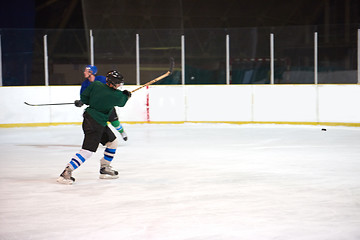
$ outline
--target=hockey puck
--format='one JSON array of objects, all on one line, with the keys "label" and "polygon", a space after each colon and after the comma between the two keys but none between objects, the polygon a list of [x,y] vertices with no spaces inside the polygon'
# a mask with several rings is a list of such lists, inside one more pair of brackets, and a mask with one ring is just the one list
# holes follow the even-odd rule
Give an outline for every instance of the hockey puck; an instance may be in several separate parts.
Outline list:
[{"label": "hockey puck", "polygon": [[327,131],[327,129],[325,128],[320,129],[323,131]]}]

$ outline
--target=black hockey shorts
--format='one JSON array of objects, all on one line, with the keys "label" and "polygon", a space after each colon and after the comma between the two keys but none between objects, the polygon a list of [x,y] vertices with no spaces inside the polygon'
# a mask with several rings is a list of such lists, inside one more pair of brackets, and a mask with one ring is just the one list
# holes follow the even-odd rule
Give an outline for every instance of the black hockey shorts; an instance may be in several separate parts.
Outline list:
[{"label": "black hockey shorts", "polygon": [[108,126],[103,126],[97,122],[86,112],[83,115],[83,121],[82,125],[83,131],[85,135],[82,146],[82,149],[88,150],[92,152],[96,152],[100,142],[103,146],[104,145],[108,142],[113,142],[116,138],[116,137],[112,131]]},{"label": "black hockey shorts", "polygon": [[110,121],[108,122],[112,122],[118,120],[118,117],[115,109],[114,107],[110,115],[108,120]]}]

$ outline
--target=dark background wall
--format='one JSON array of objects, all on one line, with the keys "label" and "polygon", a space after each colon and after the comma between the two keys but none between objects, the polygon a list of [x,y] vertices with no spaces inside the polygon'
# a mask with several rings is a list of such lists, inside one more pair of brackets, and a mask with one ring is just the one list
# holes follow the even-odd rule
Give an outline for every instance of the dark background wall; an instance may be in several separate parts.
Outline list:
[{"label": "dark background wall", "polygon": [[[206,54],[213,53],[212,57],[217,57],[216,52],[222,51],[207,28],[230,31],[237,28],[249,28],[246,32],[259,34],[261,30],[248,30],[252,28],[276,28],[276,35],[288,31],[288,26],[307,26],[309,34],[301,33],[298,37],[294,31],[290,38],[293,42],[307,35],[308,48],[304,49],[303,43],[300,48],[295,43],[285,48],[286,42],[277,47],[277,56],[299,56],[307,52],[311,57],[312,45],[311,35],[315,30],[320,32],[319,46],[323,64],[326,68],[352,70],[356,69],[356,33],[360,25],[360,0],[354,0],[198,0],[13,0],[1,2],[0,10],[0,33],[2,37],[3,73],[4,85],[40,85],[44,83],[43,56],[43,34],[49,34],[48,53],[50,57],[50,76],[51,84],[79,84],[82,79],[82,66],[89,63],[89,29],[95,30],[97,47],[96,64],[129,64],[134,67],[134,49],[128,48],[129,44],[122,46],[118,43],[129,41],[134,42],[134,34],[140,32],[143,40],[147,37],[147,42],[155,42],[153,46],[171,49],[163,55],[176,54],[177,49],[171,50],[176,44],[171,44],[169,36],[162,37],[151,29],[175,29],[176,33],[183,31],[187,33],[187,57],[188,69],[198,70],[200,62],[208,66],[223,64],[215,59],[212,63],[204,62],[202,58],[211,59]],[[165,61],[167,57],[159,56],[160,51],[154,51],[152,55],[145,49],[142,53],[142,67],[147,63]],[[267,56],[259,49],[268,43],[258,45],[254,54],[237,54],[253,58]],[[312,65],[311,61],[306,60],[306,64],[299,64],[304,68]],[[238,37],[237,43],[244,40],[244,35]],[[127,32],[128,40],[122,30],[131,29]],[[214,79],[218,82],[219,76],[215,74]],[[105,34],[101,31],[106,29],[111,29]],[[135,71],[129,66],[129,74]],[[151,79],[146,74],[142,79]],[[251,40],[251,34],[244,34]],[[144,70],[148,75],[153,72]],[[297,62],[302,62],[292,60],[293,65]],[[288,63],[285,67],[290,68]]]},{"label": "dark background wall", "polygon": [[306,25],[343,24],[359,23],[360,10],[360,1],[355,0],[248,0],[120,0],[13,0],[1,2],[0,15],[0,28],[89,28],[93,29],[102,28],[208,28],[227,28],[273,26]]}]

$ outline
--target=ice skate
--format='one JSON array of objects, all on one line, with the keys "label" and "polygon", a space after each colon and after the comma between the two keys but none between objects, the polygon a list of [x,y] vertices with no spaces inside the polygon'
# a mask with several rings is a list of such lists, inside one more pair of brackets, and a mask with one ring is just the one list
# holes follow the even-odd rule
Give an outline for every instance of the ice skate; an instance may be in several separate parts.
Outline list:
[{"label": "ice skate", "polygon": [[98,178],[103,179],[114,179],[119,178],[118,173],[119,172],[115,170],[109,165],[103,165],[102,167],[101,165],[100,172],[100,177]]},{"label": "ice skate", "polygon": [[75,183],[75,179],[76,178],[72,177],[72,172],[70,168],[68,167],[66,167],[64,171],[60,174],[60,176],[57,180],[58,183],[69,185],[73,184],[74,181]]},{"label": "ice skate", "polygon": [[128,138],[126,132],[124,131],[119,133],[121,134],[121,135],[124,141],[127,141]]}]

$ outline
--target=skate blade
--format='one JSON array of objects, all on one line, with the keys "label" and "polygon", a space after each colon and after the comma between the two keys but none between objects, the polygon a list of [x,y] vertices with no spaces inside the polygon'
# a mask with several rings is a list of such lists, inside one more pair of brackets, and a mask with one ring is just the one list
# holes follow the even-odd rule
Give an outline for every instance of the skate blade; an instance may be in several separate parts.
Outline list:
[{"label": "skate blade", "polygon": [[112,175],[104,174],[100,174],[99,178],[102,179],[115,179],[119,178],[119,175]]},{"label": "skate blade", "polygon": [[68,185],[72,185],[74,181],[70,179],[65,179],[65,178],[60,176],[57,180],[58,183]]}]

